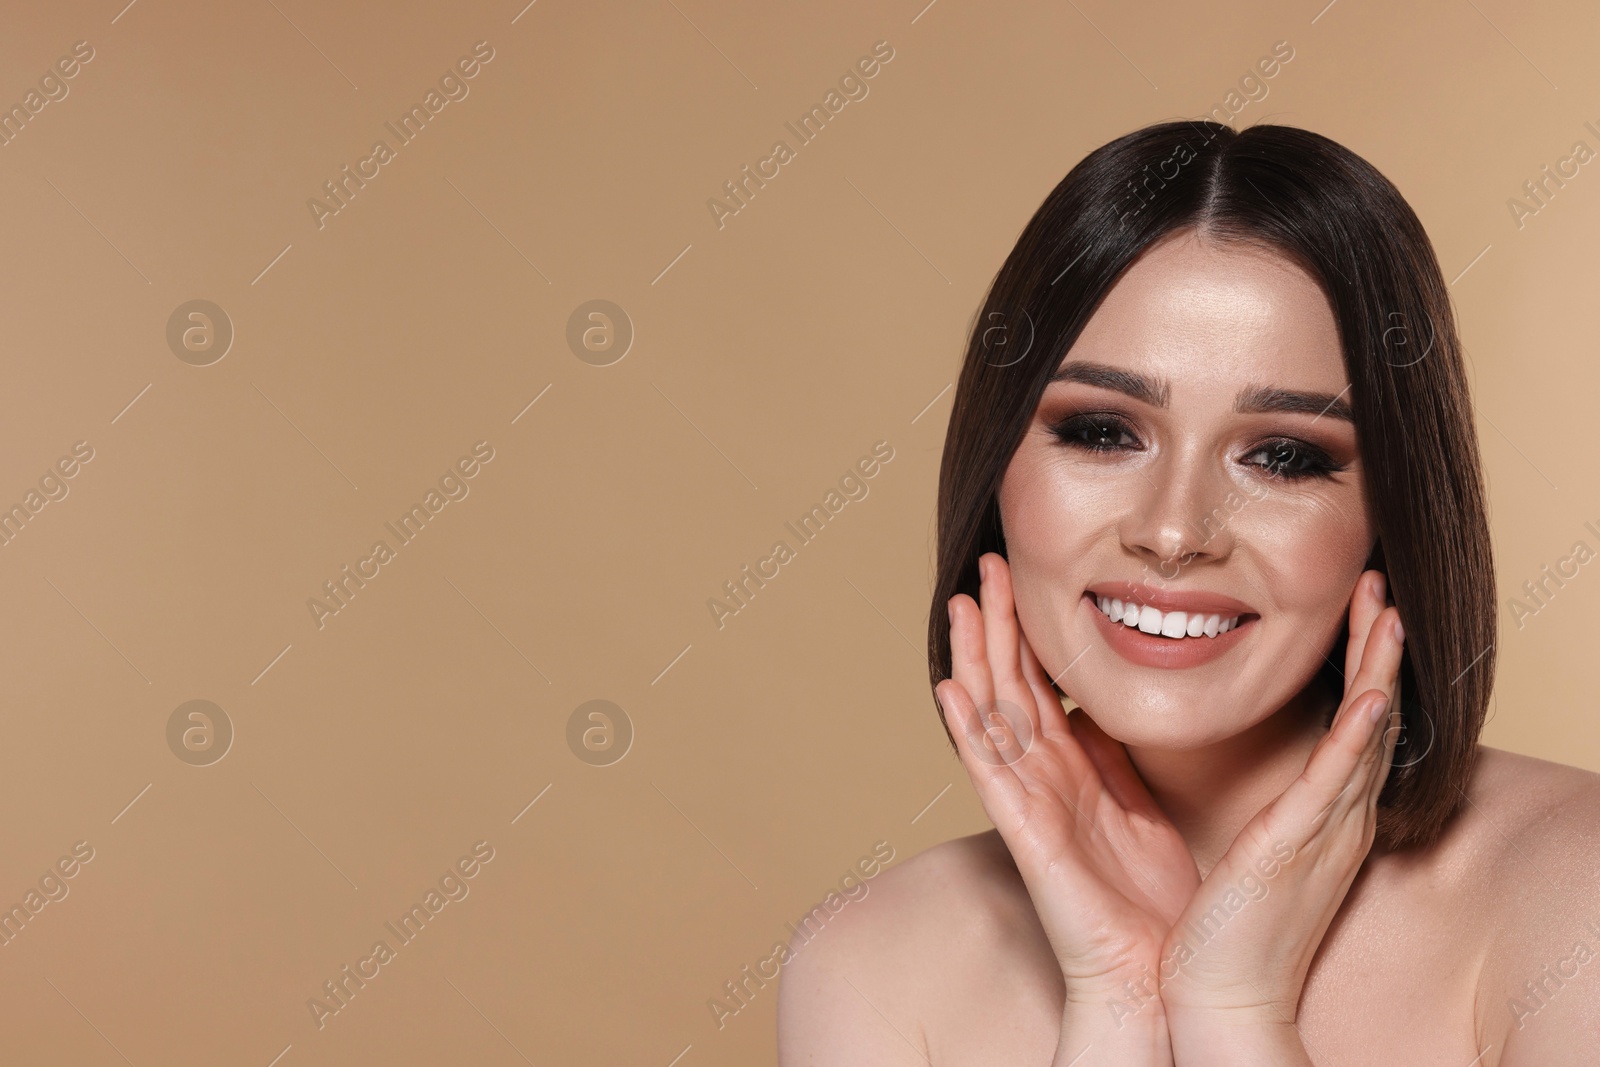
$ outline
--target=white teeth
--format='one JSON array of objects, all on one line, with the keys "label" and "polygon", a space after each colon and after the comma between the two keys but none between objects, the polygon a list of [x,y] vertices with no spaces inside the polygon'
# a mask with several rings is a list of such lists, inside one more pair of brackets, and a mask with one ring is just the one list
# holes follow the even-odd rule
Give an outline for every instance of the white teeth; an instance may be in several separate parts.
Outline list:
[{"label": "white teeth", "polygon": [[1096,596],[1098,609],[1114,622],[1137,628],[1143,632],[1175,639],[1204,636],[1213,638],[1236,627],[1240,621],[1238,616],[1224,618],[1216,614],[1189,613],[1178,611],[1164,613],[1150,606],[1103,596]]}]

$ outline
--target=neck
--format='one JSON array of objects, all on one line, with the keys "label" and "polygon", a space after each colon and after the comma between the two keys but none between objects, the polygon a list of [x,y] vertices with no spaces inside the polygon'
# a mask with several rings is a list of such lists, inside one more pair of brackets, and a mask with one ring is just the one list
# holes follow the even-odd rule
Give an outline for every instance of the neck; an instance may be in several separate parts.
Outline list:
[{"label": "neck", "polygon": [[1187,750],[1128,748],[1129,757],[1156,801],[1186,841],[1203,878],[1209,872],[1247,823],[1290,785],[1303,770],[1314,746],[1325,732],[1322,724],[1331,707],[1326,696],[1307,690],[1250,730],[1203,748]]}]

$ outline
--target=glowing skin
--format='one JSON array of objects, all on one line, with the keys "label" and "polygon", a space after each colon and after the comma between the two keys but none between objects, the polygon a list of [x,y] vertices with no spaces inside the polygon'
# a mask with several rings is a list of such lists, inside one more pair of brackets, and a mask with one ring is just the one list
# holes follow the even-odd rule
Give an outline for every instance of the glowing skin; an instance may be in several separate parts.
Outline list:
[{"label": "glowing skin", "polygon": [[[1591,1062],[1600,1020],[1600,964],[1559,964],[1600,944],[1600,775],[1482,746],[1460,813],[1429,847],[1366,853],[1343,774],[1310,773],[1359,734],[1347,717],[1325,732],[1321,713],[1339,702],[1306,689],[1326,657],[1344,673],[1348,699],[1376,685],[1392,695],[1400,657],[1382,580],[1365,567],[1375,542],[1353,427],[1340,410],[1351,403],[1334,317],[1316,282],[1278,254],[1180,233],[1147,250],[1110,291],[1060,366],[1098,368],[1093,385],[1080,372],[1048,386],[1006,471],[998,498],[1007,551],[984,556],[982,597],[952,596],[952,675],[939,690],[960,737],[982,736],[977,704],[1025,685],[1048,700],[1031,751],[1008,772],[960,741],[962,764],[997,828],[943,842],[895,866],[784,970],[777,1001],[780,1067],[924,1062],[936,1067],[1012,1064],[1137,1067],[1407,1063],[1421,1067],[1526,1067]],[[1162,611],[1194,608],[1242,620],[1221,636],[1156,636],[1107,619],[1096,600],[1124,582]],[[1116,965],[1168,929],[1183,935],[1223,923],[1174,983]],[[1261,819],[1306,843],[1267,883],[1237,861],[1276,841]],[[1388,756],[1372,755],[1347,778],[1374,802]],[[1301,394],[1297,411],[1237,410],[1263,407],[1261,389]],[[1069,745],[1049,679],[1079,703]],[[1328,804],[1284,803],[1308,789]],[[1142,400],[1108,384],[1152,387]]]},{"label": "glowing skin", "polygon": [[[1348,404],[1347,380],[1333,314],[1316,282],[1280,256],[1180,235],[1152,249],[1118,281],[1062,362],[1095,363],[1167,384],[1164,407],[1107,388],[1069,380],[1050,383],[1004,477],[999,500],[1020,622],[1044,668],[1105,730],[1133,748],[1192,749],[1235,737],[1288,704],[1331,652],[1355,584],[1374,545],[1353,425],[1331,413],[1237,413],[1237,394],[1260,387],[1339,396]],[[1204,590],[1240,600],[1260,617],[1242,626],[1230,650],[1204,664],[1170,670],[1127,662],[1109,645],[1085,588],[1112,578],[1142,582],[1175,594]],[[1269,461],[1292,453],[1262,447],[1285,438],[1311,444],[1342,470],[1295,480],[1270,473]],[[1071,427],[1077,440],[1126,446],[1103,454],[1064,442],[1052,427],[1078,413],[1120,417],[1101,434],[1093,418]]]}]

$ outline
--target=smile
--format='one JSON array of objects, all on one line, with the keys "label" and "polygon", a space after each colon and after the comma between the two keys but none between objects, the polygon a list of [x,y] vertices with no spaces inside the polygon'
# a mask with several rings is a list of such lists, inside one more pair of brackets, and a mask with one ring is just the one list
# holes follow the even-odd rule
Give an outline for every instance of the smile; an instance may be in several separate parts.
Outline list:
[{"label": "smile", "polygon": [[1163,669],[1197,668],[1227,655],[1239,642],[1249,640],[1255,632],[1261,616],[1249,611],[1239,611],[1244,605],[1225,597],[1191,597],[1196,600],[1224,601],[1193,606],[1218,608],[1235,605],[1236,614],[1223,615],[1222,611],[1162,610],[1138,601],[1111,596],[1103,592],[1087,591],[1080,597],[1085,610],[1092,614],[1093,626],[1116,656],[1133,665]]},{"label": "smile", "polygon": [[1099,595],[1096,599],[1100,611],[1113,622],[1118,622],[1146,633],[1176,639],[1202,637],[1213,638],[1238,626],[1241,616],[1225,616],[1195,612],[1173,611],[1163,612],[1151,606]]}]

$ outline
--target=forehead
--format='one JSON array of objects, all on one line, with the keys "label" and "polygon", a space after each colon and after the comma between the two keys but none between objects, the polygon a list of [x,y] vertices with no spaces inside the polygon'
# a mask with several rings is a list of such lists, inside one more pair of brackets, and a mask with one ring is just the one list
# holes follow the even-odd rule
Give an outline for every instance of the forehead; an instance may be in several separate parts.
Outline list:
[{"label": "forehead", "polygon": [[1338,390],[1348,383],[1332,309],[1316,280],[1279,252],[1219,241],[1184,231],[1148,248],[1114,285],[1079,336],[1067,358],[1086,359],[1134,370],[1172,382],[1174,393],[1231,391],[1245,383]]}]

